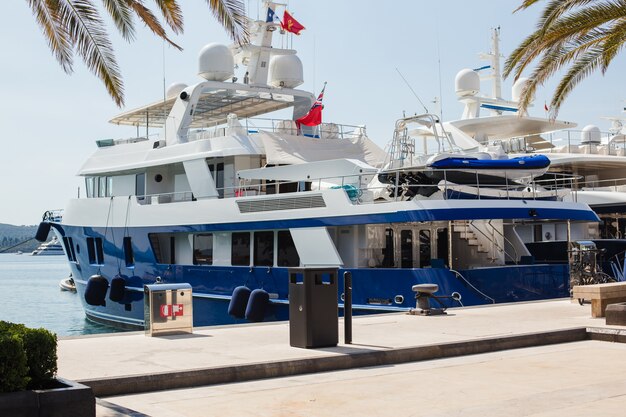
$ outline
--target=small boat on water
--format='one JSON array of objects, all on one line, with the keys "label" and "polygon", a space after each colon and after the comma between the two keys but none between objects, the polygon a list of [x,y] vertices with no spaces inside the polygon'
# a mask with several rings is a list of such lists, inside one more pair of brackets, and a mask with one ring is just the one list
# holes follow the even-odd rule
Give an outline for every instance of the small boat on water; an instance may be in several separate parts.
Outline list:
[{"label": "small boat on water", "polygon": [[61,290],[64,291],[76,292],[76,287],[73,278],[72,274],[71,274],[66,278],[62,279],[59,284]]},{"label": "small boat on water", "polygon": [[62,246],[57,237],[53,237],[50,241],[45,242],[38,246],[38,247],[30,254],[34,256],[62,255],[64,254]]}]

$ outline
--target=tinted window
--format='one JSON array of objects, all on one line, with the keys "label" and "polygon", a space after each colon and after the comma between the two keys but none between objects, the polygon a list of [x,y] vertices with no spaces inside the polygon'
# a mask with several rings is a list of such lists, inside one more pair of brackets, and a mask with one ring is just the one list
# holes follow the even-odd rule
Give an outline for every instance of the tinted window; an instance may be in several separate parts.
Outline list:
[{"label": "tinted window", "polygon": [[277,256],[277,266],[296,267],[300,265],[300,260],[294,243],[291,235],[289,231],[278,231],[277,242],[278,251]]},{"label": "tinted window", "polygon": [[231,264],[237,266],[250,266],[250,232],[238,232],[236,233],[232,233],[231,260]]},{"label": "tinted window", "polygon": [[145,196],[145,173],[141,173],[136,175],[136,186],[135,193],[138,198],[138,200],[143,200],[143,196]]},{"label": "tinted window", "polygon": [[212,265],[213,247],[213,234],[195,234],[194,237],[194,242],[193,261],[194,265]]},{"label": "tinted window", "polygon": [[272,231],[254,232],[254,266],[273,266],[274,254],[274,232]]}]

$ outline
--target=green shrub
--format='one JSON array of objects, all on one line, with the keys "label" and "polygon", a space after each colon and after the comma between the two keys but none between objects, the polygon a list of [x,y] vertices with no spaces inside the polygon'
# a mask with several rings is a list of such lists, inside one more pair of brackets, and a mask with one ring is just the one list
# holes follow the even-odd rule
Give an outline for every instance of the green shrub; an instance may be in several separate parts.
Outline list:
[{"label": "green shrub", "polygon": [[0,392],[9,392],[23,390],[26,388],[29,382],[27,360],[23,341],[19,336],[5,333],[0,333]]},{"label": "green shrub", "polygon": [[[21,324],[17,324],[0,321],[0,335],[7,337],[20,339],[21,354],[17,354],[14,347],[11,351],[13,355],[17,355],[14,360],[9,356],[6,361],[1,362],[10,364],[15,360],[19,362],[21,360],[17,356],[21,355],[25,357],[26,364],[25,369],[16,367],[16,372],[21,372],[22,377],[22,381],[26,380],[26,388],[31,389],[37,389],[46,388],[55,376],[57,369],[57,339],[56,335],[43,328],[37,329],[31,329]],[[13,389],[8,390],[12,391],[24,389],[23,384],[21,383],[15,385]],[[7,389],[3,386],[2,390]]]}]

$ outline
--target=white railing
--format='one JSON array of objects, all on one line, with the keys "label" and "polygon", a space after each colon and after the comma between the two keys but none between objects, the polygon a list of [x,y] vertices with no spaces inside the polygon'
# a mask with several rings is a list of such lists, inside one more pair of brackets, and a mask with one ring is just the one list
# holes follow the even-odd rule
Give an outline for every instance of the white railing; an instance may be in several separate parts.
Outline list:
[{"label": "white railing", "polygon": [[491,141],[490,144],[501,146],[508,153],[531,153],[535,152],[546,153],[575,153],[605,155],[622,156],[626,156],[626,135],[607,132],[602,132],[591,140],[594,134],[580,130],[563,130],[555,132],[537,135],[529,135],[508,139]]},{"label": "white railing", "polygon": [[[515,199],[538,200],[561,200],[566,194],[572,194],[573,201],[577,200],[576,193],[580,188],[580,177],[556,173],[550,174],[551,178],[530,181],[525,185],[505,178],[503,183],[495,184],[480,179],[480,172],[476,171],[474,181],[460,185],[448,182],[444,179],[455,171],[469,172],[466,170],[435,170],[443,179],[436,184],[412,184],[407,181],[407,173],[401,170],[385,172],[387,182],[380,186],[364,185],[362,176],[356,175],[310,179],[306,181],[275,181],[243,180],[236,186],[218,188],[215,198],[237,198],[264,195],[287,194],[297,192],[311,192],[330,189],[342,189],[353,204],[363,204],[410,200],[420,194],[424,199],[438,192],[434,198],[447,199],[496,199],[511,200]],[[181,191],[137,196],[138,204],[164,204],[196,200],[191,191]],[[374,195],[381,197],[374,201]]]},{"label": "white railing", "polygon": [[239,120],[240,126],[229,126],[222,124],[218,126],[208,126],[203,128],[191,129],[186,137],[190,141],[215,138],[227,135],[231,129],[240,130],[246,134],[255,134],[261,131],[265,131],[274,133],[325,139],[342,139],[366,136],[366,130],[365,126],[359,126],[330,123],[324,123],[314,127],[302,126],[298,128],[295,121],[287,119],[255,118],[247,118]]}]

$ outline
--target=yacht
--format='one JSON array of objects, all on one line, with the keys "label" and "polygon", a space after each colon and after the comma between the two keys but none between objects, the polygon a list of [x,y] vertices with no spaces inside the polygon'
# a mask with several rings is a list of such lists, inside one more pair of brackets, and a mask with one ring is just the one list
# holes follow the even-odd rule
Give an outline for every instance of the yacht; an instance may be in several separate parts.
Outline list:
[{"label": "yacht", "polygon": [[[480,56],[489,64],[476,69],[463,69],[456,75],[455,90],[459,101],[465,105],[461,118],[444,124],[451,132],[463,132],[476,142],[463,142],[465,152],[487,152],[493,155],[506,155],[510,158],[534,156],[543,156],[549,160],[549,167],[544,174],[533,178],[532,185],[550,189],[558,185],[571,189],[570,193],[562,196],[565,201],[576,201],[588,204],[600,216],[601,222],[589,225],[589,238],[594,240],[605,252],[605,260],[618,256],[613,260],[622,265],[626,242],[621,240],[626,236],[626,130],[623,126],[623,118],[611,117],[612,126],[608,133],[602,133],[597,126],[589,125],[577,131],[575,122],[549,119],[547,109],[544,117],[534,117],[518,112],[518,99],[527,79],[521,78],[513,85],[510,100],[503,99],[501,84],[499,39],[500,29],[493,29],[491,51]],[[538,260],[562,260],[567,258],[565,241],[550,227],[524,232],[526,245]],[[481,94],[481,80],[491,81],[491,90],[489,94]]]},{"label": "yacht", "polygon": [[64,255],[63,248],[58,238],[55,236],[49,241],[45,242],[38,246],[30,255],[37,256]]},{"label": "yacht", "polygon": [[[199,54],[199,83],[171,86],[165,99],[124,113],[111,120],[114,124],[160,128],[159,136],[97,141],[97,149],[78,172],[86,182],[87,196],[69,201],[61,217],[46,213],[38,231],[39,238],[51,229],[62,241],[77,290],[89,319],[118,327],[144,328],[144,285],[189,284],[192,289],[194,326],[288,319],[290,268],[330,268],[338,271],[339,289],[347,272],[353,275],[353,308],[356,314],[407,311],[415,306],[414,284],[437,284],[436,295],[449,306],[472,305],[562,297],[569,294],[568,264],[534,264],[526,252],[518,228],[563,225],[556,230],[565,240],[587,237],[588,225],[599,219],[585,203],[533,198],[532,193],[521,199],[453,199],[440,189],[428,196],[406,198],[378,179],[382,172],[398,184],[403,171],[384,164],[390,157],[368,138],[365,126],[324,123],[312,127],[297,123],[316,103],[315,95],[296,88],[303,82],[302,65],[295,50],[272,47],[273,36],[280,33],[279,26],[271,19],[251,21],[252,42],[247,45],[208,45]],[[254,318],[240,311],[229,315],[229,307],[242,287],[265,295],[247,301],[254,304]],[[280,6],[265,2],[268,17]],[[337,290],[339,309],[343,308],[343,290]],[[289,117],[277,118],[278,110]]]}]

